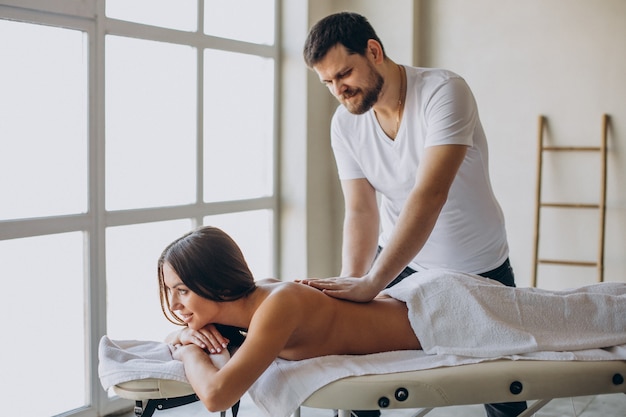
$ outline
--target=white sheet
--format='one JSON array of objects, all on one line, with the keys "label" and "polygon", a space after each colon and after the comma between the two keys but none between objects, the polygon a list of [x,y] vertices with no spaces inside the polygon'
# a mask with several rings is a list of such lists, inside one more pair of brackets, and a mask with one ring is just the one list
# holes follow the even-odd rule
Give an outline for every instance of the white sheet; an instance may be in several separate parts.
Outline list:
[{"label": "white sheet", "polygon": [[[520,355],[512,355],[495,358],[482,358],[451,355],[429,355],[422,351],[400,351],[358,356],[345,356],[341,355],[321,357],[300,361],[288,361],[277,359],[252,386],[248,392],[255,404],[269,417],[288,417],[312,394],[320,388],[332,382],[346,377],[377,374],[383,374],[430,369],[445,366],[453,366],[483,362],[499,359],[522,360],[552,360],[575,361],[626,360],[626,343],[625,345],[604,349],[594,349],[572,352],[538,352]],[[476,382],[480,383],[478,375]]]}]

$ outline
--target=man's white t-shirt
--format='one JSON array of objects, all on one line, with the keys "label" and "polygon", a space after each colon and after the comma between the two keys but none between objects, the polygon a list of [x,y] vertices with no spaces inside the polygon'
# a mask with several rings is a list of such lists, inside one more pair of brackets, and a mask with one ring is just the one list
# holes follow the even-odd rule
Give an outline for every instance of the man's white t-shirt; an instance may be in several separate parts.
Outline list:
[{"label": "man's white t-shirt", "polygon": [[362,115],[353,115],[342,106],[338,107],[332,120],[331,137],[340,180],[366,178],[379,194],[381,223],[380,246],[384,247],[389,240],[404,204],[415,183],[417,169],[426,147],[450,144],[468,145],[467,154],[452,184],[447,201],[426,244],[409,265],[416,270],[444,268],[471,273],[483,273],[500,266],[509,255],[503,213],[493,193],[489,178],[487,142],[479,118],[473,94],[464,80],[448,70],[405,67],[407,79],[407,93],[403,116],[396,139],[392,141],[382,130],[372,109]]}]

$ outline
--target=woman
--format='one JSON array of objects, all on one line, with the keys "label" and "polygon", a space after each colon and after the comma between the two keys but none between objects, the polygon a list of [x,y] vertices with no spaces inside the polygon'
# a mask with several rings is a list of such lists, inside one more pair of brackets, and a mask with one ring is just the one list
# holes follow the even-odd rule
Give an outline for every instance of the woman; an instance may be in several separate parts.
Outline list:
[{"label": "woman", "polygon": [[[187,327],[168,336],[166,341],[176,347],[172,356],[183,362],[186,375],[195,392],[210,412],[224,410],[237,402],[252,384],[277,357],[290,360],[296,360],[332,354],[363,354],[397,350],[420,349],[420,344],[409,323],[406,304],[391,298],[379,298],[367,304],[354,303],[325,296],[322,292],[306,285],[267,279],[256,283],[238,246],[226,233],[214,227],[203,227],[176,240],[165,249],[158,262],[158,268],[161,302],[164,313],[169,320]],[[229,340],[215,330],[214,323],[244,329],[246,333],[245,341],[224,367],[219,370],[212,364],[208,353],[220,352]]]},{"label": "woman", "polygon": [[[356,303],[329,297],[313,287],[299,283],[271,280],[255,281],[238,246],[227,234],[214,227],[203,227],[181,237],[165,249],[158,262],[158,272],[162,310],[168,319],[185,327],[168,336],[166,341],[174,346],[173,357],[183,362],[186,376],[198,396],[209,411],[222,411],[234,405],[276,358],[298,360],[328,355],[377,353],[386,351],[423,349],[426,354],[448,354],[481,357],[493,357],[542,351],[570,351],[626,345],[626,285],[615,283],[600,284],[567,291],[552,291],[533,288],[511,288],[485,278],[440,270],[420,272],[419,280],[406,280],[385,292],[394,297],[380,296],[368,303]],[[230,360],[220,369],[213,365],[210,354],[222,351],[229,344],[240,346]]]}]

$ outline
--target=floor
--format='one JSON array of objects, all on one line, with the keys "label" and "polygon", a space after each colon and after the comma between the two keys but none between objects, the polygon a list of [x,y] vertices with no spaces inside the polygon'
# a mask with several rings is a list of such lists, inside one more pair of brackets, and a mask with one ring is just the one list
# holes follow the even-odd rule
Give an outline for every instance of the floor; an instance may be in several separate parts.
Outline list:
[{"label": "floor", "polygon": [[[605,395],[558,399],[553,400],[534,415],[539,417],[626,417],[626,395],[621,394]],[[204,409],[200,403],[195,403],[168,410],[156,411],[153,417],[219,417],[221,413],[210,413]],[[484,410],[481,404],[470,406],[459,406],[438,408],[429,413],[427,417],[485,417]],[[243,396],[238,417],[266,417],[257,409],[248,396]],[[332,411],[310,408],[302,408],[300,417],[332,417]],[[382,411],[382,417],[411,417],[417,410],[401,410],[397,409]],[[230,410],[226,417],[231,417]]]}]

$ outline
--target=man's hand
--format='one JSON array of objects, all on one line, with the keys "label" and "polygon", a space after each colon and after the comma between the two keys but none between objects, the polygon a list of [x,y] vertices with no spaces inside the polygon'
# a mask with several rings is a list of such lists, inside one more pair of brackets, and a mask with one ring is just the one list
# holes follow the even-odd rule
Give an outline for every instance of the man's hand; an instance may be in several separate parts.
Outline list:
[{"label": "man's hand", "polygon": [[361,278],[351,277],[339,277],[318,279],[314,278],[302,279],[297,282],[307,285],[320,290],[327,295],[335,298],[358,302],[368,302],[375,298],[382,289],[378,284],[367,276]]}]

